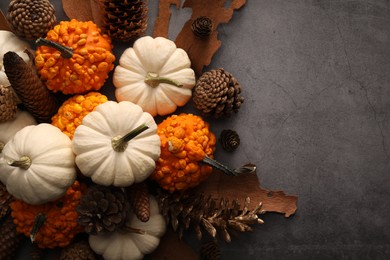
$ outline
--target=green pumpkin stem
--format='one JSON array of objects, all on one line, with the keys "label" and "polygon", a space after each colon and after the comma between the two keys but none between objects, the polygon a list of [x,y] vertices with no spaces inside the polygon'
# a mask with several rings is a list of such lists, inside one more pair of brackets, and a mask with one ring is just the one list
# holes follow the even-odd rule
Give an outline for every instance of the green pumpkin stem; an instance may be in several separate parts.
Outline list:
[{"label": "green pumpkin stem", "polygon": [[23,156],[18,160],[9,160],[8,163],[9,166],[18,167],[23,169],[26,170],[30,167],[32,163],[31,159],[27,156]]},{"label": "green pumpkin stem", "polygon": [[238,176],[242,174],[250,174],[255,172],[256,168],[257,167],[253,164],[246,164],[238,168],[234,169],[230,169],[230,168],[215,160],[206,155],[204,159],[203,158],[203,163],[204,163],[214,168],[215,169],[219,170],[228,175],[233,176]]},{"label": "green pumpkin stem", "polygon": [[144,82],[150,86],[152,87],[156,87],[161,83],[165,83],[176,86],[177,87],[183,87],[183,85],[179,82],[175,80],[169,78],[163,77],[159,77],[158,74],[148,72],[145,78]]},{"label": "green pumpkin stem", "polygon": [[65,46],[53,41],[43,38],[38,38],[35,43],[39,46],[45,46],[53,48],[60,52],[62,57],[66,59],[70,59],[73,55],[73,50],[71,47]]},{"label": "green pumpkin stem", "polygon": [[142,124],[125,135],[121,137],[113,137],[111,141],[113,149],[118,152],[122,152],[126,150],[127,146],[129,141],[149,128],[150,127],[145,124]]},{"label": "green pumpkin stem", "polygon": [[32,229],[30,233],[30,239],[32,243],[34,242],[35,238],[35,237],[38,233],[40,229],[44,224],[46,220],[46,216],[44,214],[40,213],[37,215],[36,215]]}]

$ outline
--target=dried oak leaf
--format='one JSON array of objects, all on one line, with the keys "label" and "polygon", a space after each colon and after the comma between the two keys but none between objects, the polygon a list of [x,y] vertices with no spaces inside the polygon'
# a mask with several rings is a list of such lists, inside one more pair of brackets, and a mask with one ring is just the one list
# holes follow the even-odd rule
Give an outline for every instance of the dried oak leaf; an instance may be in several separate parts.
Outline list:
[{"label": "dried oak leaf", "polygon": [[158,11],[158,15],[156,19],[153,31],[153,37],[157,37],[158,36],[168,38],[169,26],[169,22],[171,14],[170,10],[170,6],[172,5],[176,5],[176,8],[179,9],[180,7],[181,0],[160,0],[159,2]]},{"label": "dried oak leaf", "polygon": [[12,31],[11,30],[11,29],[3,12],[0,9],[0,30]]},{"label": "dried oak leaf", "polygon": [[[229,22],[233,15],[234,10],[241,8],[246,2],[246,0],[232,0],[229,7],[225,7],[226,3],[226,0],[186,0],[182,7],[185,8],[192,8],[192,14],[190,20],[187,21],[178,35],[175,41],[176,45],[187,52],[192,62],[192,67],[198,76],[202,74],[203,68],[211,63],[212,58],[221,45],[221,41],[218,40],[217,36],[218,34],[217,29],[219,24]],[[192,23],[194,20],[202,15],[209,18],[212,20],[213,30],[208,38],[202,38],[195,35],[191,29]],[[159,11],[163,13],[163,17],[157,20],[156,22],[153,36],[167,36],[167,27],[169,23],[170,14],[165,4]],[[167,0],[168,3],[175,2]]]},{"label": "dried oak leaf", "polygon": [[98,25],[101,29],[102,19],[101,20],[102,15],[102,10],[100,6],[99,0],[62,0],[62,3],[63,9],[65,13],[68,17],[70,19],[76,19],[80,21],[92,21]]},{"label": "dried oak leaf", "polygon": [[258,178],[256,174],[250,174],[238,176],[229,176],[216,172],[210,176],[208,180],[199,186],[199,192],[204,192],[205,196],[210,195],[214,198],[219,199],[224,198],[230,201],[237,200],[243,205],[246,198],[250,197],[251,202],[249,206],[253,208],[249,208],[251,211],[260,202],[262,202],[261,212],[274,212],[283,214],[287,217],[289,217],[295,213],[297,209],[297,196],[287,195],[282,191],[271,191],[261,188]]}]

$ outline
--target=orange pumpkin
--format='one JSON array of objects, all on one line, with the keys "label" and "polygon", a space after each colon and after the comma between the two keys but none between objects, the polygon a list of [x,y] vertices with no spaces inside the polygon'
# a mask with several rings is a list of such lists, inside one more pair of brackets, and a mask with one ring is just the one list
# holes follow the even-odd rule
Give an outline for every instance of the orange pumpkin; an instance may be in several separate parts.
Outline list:
[{"label": "orange pumpkin", "polygon": [[112,51],[111,40],[107,34],[102,34],[100,29],[91,21],[83,22],[73,19],[69,21],[62,21],[47,33],[45,40],[41,38],[37,40],[38,47],[35,56],[35,64],[42,80],[43,80],[48,88],[54,92],[60,91],[66,94],[80,94],[88,92],[92,90],[98,90],[101,88],[108,77],[109,72],[114,68],[115,57]]},{"label": "orange pumpkin", "polygon": [[48,248],[63,247],[69,244],[74,236],[84,231],[83,227],[79,225],[77,221],[78,215],[75,208],[79,205],[82,195],[86,190],[86,186],[82,185],[76,180],[75,183],[69,188],[64,196],[57,200],[39,205],[31,205],[19,200],[15,200],[10,204],[12,216],[18,233],[22,233],[30,237],[32,241],[36,243],[39,248]]}]

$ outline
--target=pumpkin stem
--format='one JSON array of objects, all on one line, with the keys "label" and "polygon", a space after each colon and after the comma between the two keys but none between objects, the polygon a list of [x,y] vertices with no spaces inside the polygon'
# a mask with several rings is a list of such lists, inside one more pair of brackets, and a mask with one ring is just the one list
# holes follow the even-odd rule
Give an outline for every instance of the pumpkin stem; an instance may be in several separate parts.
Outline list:
[{"label": "pumpkin stem", "polygon": [[35,43],[39,46],[45,46],[53,48],[60,52],[62,57],[66,59],[70,59],[73,55],[73,50],[71,47],[65,46],[53,41],[43,38],[38,38]]},{"label": "pumpkin stem", "polygon": [[23,156],[19,159],[21,160],[9,160],[8,163],[9,166],[19,167],[25,170],[26,170],[30,167],[32,163],[31,159],[27,156]]},{"label": "pumpkin stem", "polygon": [[125,135],[121,137],[118,136],[113,138],[112,139],[111,141],[113,149],[118,152],[122,152],[126,150],[127,146],[129,141],[149,128],[150,127],[145,124],[142,124]]},{"label": "pumpkin stem", "polygon": [[46,220],[46,216],[44,214],[40,213],[37,215],[36,215],[32,229],[30,233],[30,238],[32,243],[34,242],[35,238],[35,237],[39,231],[41,227],[42,227]]},{"label": "pumpkin stem", "polygon": [[256,171],[256,166],[253,164],[246,164],[238,168],[234,169],[230,169],[230,168],[215,160],[206,155],[204,159],[203,160],[204,163],[209,165],[218,170],[219,170],[228,175],[235,176],[237,176],[243,174],[250,174]]},{"label": "pumpkin stem", "polygon": [[133,228],[126,225],[123,227],[124,231],[125,231],[129,233],[134,233],[141,234],[143,235],[147,233],[145,230],[141,229]]},{"label": "pumpkin stem", "polygon": [[0,153],[1,153],[5,145],[4,143],[0,141]]},{"label": "pumpkin stem", "polygon": [[147,84],[152,87],[156,87],[161,83],[165,83],[176,86],[177,87],[183,87],[183,85],[179,82],[175,80],[169,78],[163,77],[159,77],[159,75],[155,73],[152,73],[148,72],[145,78],[144,82]]}]

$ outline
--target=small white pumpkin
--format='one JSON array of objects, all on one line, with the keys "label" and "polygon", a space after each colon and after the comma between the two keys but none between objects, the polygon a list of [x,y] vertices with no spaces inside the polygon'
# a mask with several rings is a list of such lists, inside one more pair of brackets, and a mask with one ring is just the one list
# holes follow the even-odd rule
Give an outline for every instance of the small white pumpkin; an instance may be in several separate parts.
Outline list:
[{"label": "small white pumpkin", "polygon": [[115,93],[117,101],[129,101],[140,105],[144,111],[149,113],[153,116],[159,115],[163,116],[174,112],[178,106],[184,106],[190,99],[192,95],[192,89],[195,84],[195,74],[191,67],[191,62],[186,52],[182,48],[177,48],[174,42],[168,39],[161,37],[153,38],[149,36],[145,36],[136,40],[132,48],[126,49],[120,58],[119,64],[115,69],[113,77],[113,83],[116,88]]},{"label": "small white pumpkin", "polygon": [[9,86],[10,86],[10,82],[9,82],[5,73],[5,72],[3,64],[3,58],[4,54],[10,51],[16,52],[19,56],[23,58],[24,61],[29,61],[29,56],[24,52],[26,49],[30,49],[30,47],[28,43],[19,38],[13,33],[9,31],[1,30],[0,31],[0,85]]},{"label": "small white pumpkin", "polygon": [[36,121],[34,117],[29,113],[25,111],[18,110],[14,119],[0,123],[0,154],[4,146],[15,134],[17,132],[26,126],[31,125],[35,125]]},{"label": "small white pumpkin", "polygon": [[163,216],[159,212],[158,205],[154,197],[150,196],[150,219],[146,222],[140,221],[133,212],[132,215],[125,225],[126,227],[122,230],[100,235],[89,235],[89,244],[94,252],[103,256],[107,260],[129,260],[142,259],[144,255],[149,254],[155,250],[160,243],[160,239],[164,234],[166,230],[166,224]]},{"label": "small white pumpkin", "polygon": [[84,117],[81,125],[76,128],[72,142],[72,146],[73,150],[76,155],[76,163],[82,174],[91,178],[93,182],[106,186],[112,185],[120,187],[125,187],[143,181],[154,171],[156,163],[160,155],[160,139],[157,133],[157,126],[152,116],[148,113],[144,112],[140,106],[127,101],[119,102],[109,101],[97,106],[95,110]]},{"label": "small white pumpkin", "polygon": [[16,198],[33,205],[42,204],[56,199],[62,196],[70,186],[74,183],[76,176],[76,169],[74,161],[74,155],[71,148],[71,140],[55,126],[48,124],[28,125],[16,133],[13,137],[4,147],[1,155],[4,162],[0,164],[0,180],[6,187],[9,193]]}]

